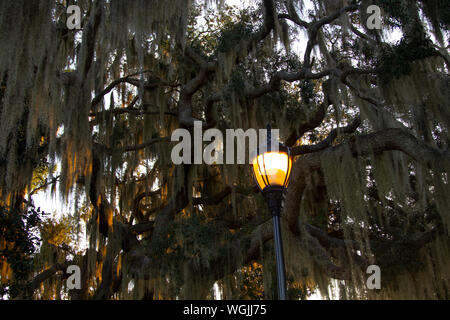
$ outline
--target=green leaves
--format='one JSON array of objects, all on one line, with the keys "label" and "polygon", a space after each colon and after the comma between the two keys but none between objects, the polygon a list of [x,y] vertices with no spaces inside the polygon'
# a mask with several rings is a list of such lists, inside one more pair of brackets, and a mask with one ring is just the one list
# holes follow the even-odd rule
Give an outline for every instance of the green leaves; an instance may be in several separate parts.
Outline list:
[{"label": "green leaves", "polygon": [[[46,213],[31,207],[24,213],[8,208],[0,206],[0,242],[5,244],[4,248],[0,245],[0,261],[8,263],[12,270],[13,274],[13,281],[4,286],[2,291],[0,287],[0,292],[8,293],[12,298],[24,292],[25,287],[33,266],[33,256],[40,241],[36,234],[38,224],[41,222],[41,217]],[[0,275],[2,278],[6,275]],[[9,289],[5,290],[8,285]]]}]

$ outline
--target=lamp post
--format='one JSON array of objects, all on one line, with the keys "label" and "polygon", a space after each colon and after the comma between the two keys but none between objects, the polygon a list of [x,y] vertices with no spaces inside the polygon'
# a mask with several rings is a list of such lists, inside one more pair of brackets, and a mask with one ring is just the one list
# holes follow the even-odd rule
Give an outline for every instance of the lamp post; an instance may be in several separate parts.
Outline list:
[{"label": "lamp post", "polygon": [[292,160],[290,156],[290,151],[287,147],[280,145],[278,151],[271,151],[271,129],[269,124],[267,127],[267,149],[261,153],[259,149],[255,157],[252,161],[252,169],[255,181],[259,187],[263,195],[267,200],[269,209],[273,217],[274,233],[274,240],[276,257],[278,288],[279,300],[286,300],[286,282],[284,260],[280,221],[280,217],[282,209],[282,201],[283,193],[289,181],[292,164]]}]

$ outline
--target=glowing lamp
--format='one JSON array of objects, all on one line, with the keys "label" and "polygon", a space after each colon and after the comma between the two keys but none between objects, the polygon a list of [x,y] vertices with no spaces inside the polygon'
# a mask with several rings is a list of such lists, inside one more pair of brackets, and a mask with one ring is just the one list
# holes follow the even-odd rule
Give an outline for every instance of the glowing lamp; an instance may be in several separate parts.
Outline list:
[{"label": "glowing lamp", "polygon": [[273,151],[268,151],[258,155],[253,159],[252,168],[256,183],[263,192],[269,187],[282,188],[286,188],[289,181],[290,174],[292,165],[292,161],[289,153],[289,149],[281,146],[277,152]]},{"label": "glowing lamp", "polygon": [[289,148],[280,145],[278,150],[271,150],[272,141],[271,136],[271,129],[269,124],[267,127],[267,148],[262,152],[258,149],[255,155],[251,161],[252,170],[255,181],[259,187],[267,201],[269,209],[273,217],[274,233],[274,244],[276,256],[278,292],[278,298],[281,300],[287,300],[285,273],[284,258],[281,231],[281,225],[280,217],[282,209],[282,205],[283,193],[289,182],[292,165],[292,161]]}]

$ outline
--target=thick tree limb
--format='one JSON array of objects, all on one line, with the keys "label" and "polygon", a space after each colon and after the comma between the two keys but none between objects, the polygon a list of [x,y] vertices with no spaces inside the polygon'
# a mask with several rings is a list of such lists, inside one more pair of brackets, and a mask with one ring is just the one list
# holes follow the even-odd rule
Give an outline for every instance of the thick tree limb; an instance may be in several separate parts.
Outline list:
[{"label": "thick tree limb", "polygon": [[154,138],[147,141],[141,144],[140,144],[133,146],[128,146],[117,148],[111,148],[104,145],[97,144],[103,150],[109,154],[111,154],[115,152],[123,153],[127,152],[138,151],[146,148],[153,145],[154,144],[164,142],[170,142],[170,138],[168,137],[157,137],[159,138]]},{"label": "thick tree limb", "polygon": [[339,10],[333,14],[325,17],[317,21],[310,24],[308,28],[309,38],[305,52],[304,57],[304,66],[308,71],[311,66],[311,54],[312,50],[316,43],[319,29],[325,25],[330,23],[340,17],[343,13],[355,11],[359,8],[359,5],[349,5]]},{"label": "thick tree limb", "polygon": [[299,158],[294,164],[292,171],[290,183],[287,192],[285,210],[286,217],[291,231],[295,234],[300,234],[298,220],[300,200],[306,187],[306,181],[305,177],[309,176],[312,172],[321,169],[321,157],[332,157],[335,161],[339,161],[349,149],[353,156],[361,156],[380,153],[394,150],[403,152],[416,161],[427,165],[439,171],[443,172],[450,167],[450,150],[443,151],[429,146],[419,140],[411,134],[402,129],[392,128],[365,135],[357,136],[335,147],[330,147],[326,149],[315,153],[307,154]]},{"label": "thick tree limb", "polygon": [[285,4],[288,14],[279,14],[278,17],[280,19],[287,19],[302,27],[307,28],[305,29],[309,28],[309,23],[300,19],[295,9],[294,4],[292,0],[286,0]]},{"label": "thick tree limb", "polygon": [[231,194],[232,190],[232,188],[228,186],[224,189],[224,190],[210,197],[197,198],[193,198],[193,205],[216,205],[222,202],[222,200],[226,197]]},{"label": "thick tree limb", "polygon": [[347,134],[353,133],[359,126],[361,122],[359,115],[352,122],[352,123],[345,127],[333,129],[327,137],[326,139],[317,144],[313,145],[304,145],[292,148],[291,153],[294,156],[315,152],[323,150],[331,145],[336,138],[338,133]]},{"label": "thick tree limb", "polygon": [[[145,115],[154,115],[159,116],[161,113],[158,111],[144,111],[140,109],[134,108],[120,108],[118,109],[108,110],[97,112],[91,112],[89,116],[93,117],[97,117],[97,118],[105,116],[107,114],[121,115],[124,114],[130,114],[138,116]],[[171,112],[167,111],[163,113],[164,115],[173,116],[178,116],[178,114],[174,112]]]},{"label": "thick tree limb", "polygon": [[192,128],[194,125],[194,121],[200,121],[192,116],[192,96],[205,84],[209,74],[213,73],[216,69],[216,63],[209,63],[205,61],[197,54],[191,49],[188,46],[185,51],[185,54],[196,62],[200,64],[200,70],[196,77],[195,77],[186,84],[182,86],[180,93],[180,97],[178,103],[178,110],[179,122],[182,127],[188,128]]},{"label": "thick tree limb", "polygon": [[91,68],[94,56],[95,48],[95,41],[99,28],[102,17],[102,11],[101,6],[103,5],[103,1],[98,0],[100,1],[96,1],[93,7],[93,14],[89,21],[85,27],[83,32],[82,47],[82,52],[79,56],[84,57],[80,64],[81,69],[78,69],[79,73],[83,78],[87,76]]},{"label": "thick tree limb", "polygon": [[272,0],[263,0],[264,19],[261,28],[249,38],[245,38],[240,41],[239,44],[231,49],[232,55],[237,57],[236,62],[239,62],[243,56],[248,54],[256,45],[259,42],[266,38],[274,28],[275,26],[276,11],[274,1]]},{"label": "thick tree limb", "polygon": [[57,263],[52,266],[49,268],[43,271],[36,276],[34,278],[29,284],[29,288],[31,294],[32,293],[37,289],[38,289],[41,283],[50,278],[58,272],[62,271],[65,272],[67,268],[72,262],[70,261],[66,261],[62,263]]},{"label": "thick tree limb", "polygon": [[[128,75],[120,78],[113,81],[103,90],[94,97],[91,103],[91,108],[92,108],[102,101],[102,98],[109,93],[118,85],[122,83],[127,83],[138,86],[142,83],[141,81],[136,79],[132,78],[133,77],[140,74],[150,72],[148,71],[142,71],[144,72],[140,72]],[[143,83],[146,88],[152,88],[158,85],[158,84],[162,82],[158,79],[154,79],[154,81],[150,83],[144,82],[146,83]]]},{"label": "thick tree limb", "polygon": [[291,146],[295,144],[297,140],[301,137],[307,132],[315,128],[320,125],[325,118],[328,107],[328,103],[323,103],[318,106],[317,110],[314,111],[313,115],[309,117],[306,121],[302,121],[292,133],[288,137],[285,142],[286,146]]}]

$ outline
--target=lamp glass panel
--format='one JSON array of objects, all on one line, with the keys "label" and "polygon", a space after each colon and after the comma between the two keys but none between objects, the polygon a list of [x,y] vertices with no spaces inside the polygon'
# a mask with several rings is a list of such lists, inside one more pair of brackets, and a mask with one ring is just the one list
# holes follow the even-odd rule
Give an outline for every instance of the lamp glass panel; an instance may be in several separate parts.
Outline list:
[{"label": "lamp glass panel", "polygon": [[255,156],[255,158],[252,165],[255,178],[256,178],[256,181],[260,189],[263,190],[266,186],[267,184],[265,180],[263,180],[262,174],[264,174],[264,170],[263,166],[261,171],[260,172],[260,168],[257,162],[257,158]]},{"label": "lamp glass panel", "polygon": [[288,186],[290,179],[291,172],[292,168],[292,159],[293,158],[289,157],[288,165],[288,169],[286,181],[285,186],[286,187]]},{"label": "lamp glass panel", "polygon": [[290,168],[288,155],[286,153],[276,152],[268,152],[257,156],[253,161],[253,168],[257,182],[261,189],[264,189],[267,185],[276,186],[284,186],[286,176]]}]

